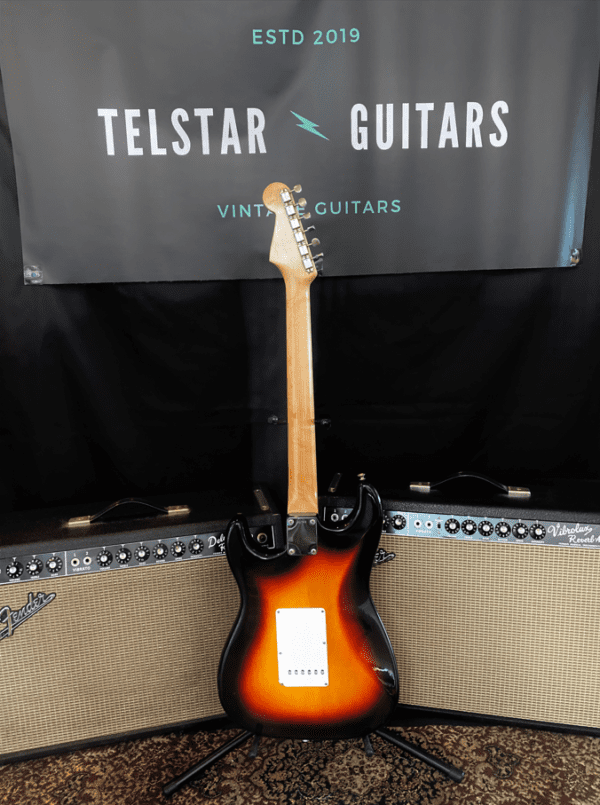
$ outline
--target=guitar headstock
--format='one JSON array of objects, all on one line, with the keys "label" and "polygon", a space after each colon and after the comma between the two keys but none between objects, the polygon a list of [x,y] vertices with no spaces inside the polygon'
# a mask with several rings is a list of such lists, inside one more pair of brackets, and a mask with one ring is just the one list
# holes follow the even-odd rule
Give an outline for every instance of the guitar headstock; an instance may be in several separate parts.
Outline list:
[{"label": "guitar headstock", "polygon": [[309,243],[306,233],[315,227],[310,225],[305,231],[302,221],[310,218],[310,213],[303,212],[307,202],[302,198],[295,200],[294,193],[299,193],[303,190],[298,184],[292,189],[282,183],[276,182],[269,185],[263,193],[263,203],[276,217],[275,225],[269,258],[279,269],[286,281],[293,280],[302,284],[310,284],[321,270],[319,265],[323,255],[312,256],[311,248],[320,245],[319,239],[313,238]]}]

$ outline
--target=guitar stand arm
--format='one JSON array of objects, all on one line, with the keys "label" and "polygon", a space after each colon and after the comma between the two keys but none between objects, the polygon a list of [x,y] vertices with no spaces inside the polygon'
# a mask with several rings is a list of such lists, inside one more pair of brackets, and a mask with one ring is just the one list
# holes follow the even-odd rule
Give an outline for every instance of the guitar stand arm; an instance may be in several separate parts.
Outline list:
[{"label": "guitar stand arm", "polygon": [[189,783],[208,768],[252,737],[253,733],[246,731],[235,736],[232,740],[221,746],[198,763],[191,767],[178,777],[170,781],[163,789],[163,793],[165,797],[170,797],[185,785]]},{"label": "guitar stand arm", "polygon": [[435,769],[446,775],[455,782],[461,782],[465,775],[464,771],[456,767],[437,758],[429,753],[410,743],[383,729],[378,729],[373,732],[383,739],[398,747],[404,751],[429,765]]}]

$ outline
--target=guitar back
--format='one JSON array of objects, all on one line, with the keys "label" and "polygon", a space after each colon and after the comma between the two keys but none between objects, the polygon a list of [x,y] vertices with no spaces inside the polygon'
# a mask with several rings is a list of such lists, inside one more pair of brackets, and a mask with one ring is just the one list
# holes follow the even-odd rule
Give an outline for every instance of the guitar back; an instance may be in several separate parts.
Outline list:
[{"label": "guitar back", "polygon": [[259,546],[253,546],[245,521],[239,517],[229,525],[226,544],[227,557],[241,592],[241,609],[222,656],[218,676],[219,693],[224,710],[235,721],[253,733],[283,738],[338,739],[368,734],[383,725],[392,714],[398,697],[397,672],[392,648],[369,593],[370,574],[381,531],[381,505],[375,490],[363,483],[356,512],[349,523],[339,529],[329,529],[318,523],[319,550],[315,556],[293,557],[283,550],[276,557],[261,558]]}]

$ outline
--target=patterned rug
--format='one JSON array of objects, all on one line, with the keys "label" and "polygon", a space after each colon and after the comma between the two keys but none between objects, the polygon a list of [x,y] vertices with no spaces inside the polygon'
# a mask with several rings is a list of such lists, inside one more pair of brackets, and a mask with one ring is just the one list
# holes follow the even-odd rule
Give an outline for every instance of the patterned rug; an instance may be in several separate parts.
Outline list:
[{"label": "patterned rug", "polygon": [[168,800],[161,793],[165,784],[240,732],[233,729],[168,734],[0,766],[0,803],[8,805],[156,805],[169,802],[178,805],[442,805],[600,805],[600,742],[599,738],[497,726],[449,726],[444,724],[412,727],[397,731],[402,738],[465,770],[464,781],[456,783],[377,737],[373,738],[374,757],[366,757],[361,740],[307,743],[287,740],[262,739],[256,759],[249,759],[250,740]]}]

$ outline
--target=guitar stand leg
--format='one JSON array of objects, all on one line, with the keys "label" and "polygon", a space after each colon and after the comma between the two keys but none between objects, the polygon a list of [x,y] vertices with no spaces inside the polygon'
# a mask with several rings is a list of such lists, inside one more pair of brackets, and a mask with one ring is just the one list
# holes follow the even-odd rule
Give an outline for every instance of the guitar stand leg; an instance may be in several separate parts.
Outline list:
[{"label": "guitar stand leg", "polygon": [[369,735],[364,735],[364,751],[368,758],[374,756],[374,751]]},{"label": "guitar stand leg", "polygon": [[257,757],[260,741],[260,736],[255,733],[251,747],[248,754],[249,758],[253,759]]},{"label": "guitar stand leg", "polygon": [[383,729],[378,729],[373,733],[401,749],[446,775],[455,782],[459,782],[463,780],[465,774],[464,771],[435,757],[429,753],[410,743]]},{"label": "guitar stand leg", "polygon": [[[253,733],[246,731],[238,735],[230,741],[220,747],[201,761],[188,769],[183,774],[169,782],[163,789],[163,793],[165,797],[170,797],[183,786],[190,782],[215,763],[235,749],[251,737]],[[258,742],[256,742],[256,748],[258,748]]]}]

